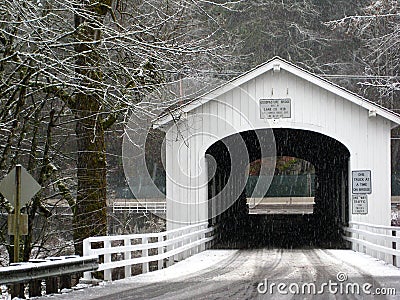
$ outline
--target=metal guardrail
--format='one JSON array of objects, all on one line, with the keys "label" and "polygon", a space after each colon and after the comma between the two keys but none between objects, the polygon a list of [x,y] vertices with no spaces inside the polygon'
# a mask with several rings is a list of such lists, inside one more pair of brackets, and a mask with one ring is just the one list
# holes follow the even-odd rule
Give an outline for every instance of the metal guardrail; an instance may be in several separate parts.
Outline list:
[{"label": "metal guardrail", "polygon": [[62,256],[60,257],[49,257],[45,259],[35,259],[28,262],[24,262],[12,264],[9,266],[0,268],[0,285],[6,285],[10,288],[11,296],[14,297],[24,297],[24,284],[29,283],[29,293],[30,297],[37,296],[41,296],[41,281],[46,279],[46,294],[56,293],[64,288],[71,288],[72,284],[72,280],[71,275],[83,272],[96,270],[99,266],[98,257],[94,256],[78,257],[80,256]]},{"label": "metal guardrail", "polygon": [[400,268],[400,227],[391,226],[377,225],[367,223],[351,221],[348,227],[343,227],[344,233],[343,239],[351,243],[354,251],[362,252],[379,259],[383,260]]},{"label": "metal guardrail", "polygon": [[113,202],[113,212],[121,211],[136,212],[136,213],[143,212],[161,213],[165,213],[166,211],[166,202],[147,202],[125,201],[115,201],[117,202]]},{"label": "metal guardrail", "polygon": [[48,258],[44,260],[35,261],[35,260],[27,262],[13,264],[10,266],[0,268],[0,284],[5,285],[17,283],[25,283],[31,281],[29,280],[44,279],[50,277],[58,276],[77,273],[87,271],[93,271],[97,269],[99,265],[98,261],[98,257],[94,256],[80,257],[70,256],[60,257]]},{"label": "metal guardrail", "polygon": [[[143,273],[149,272],[149,262],[157,262],[157,269],[162,269],[164,265],[168,266],[172,265],[175,261],[179,261],[206,249],[209,242],[214,239],[213,233],[215,229],[212,227],[208,228],[208,223],[206,222],[172,230],[158,233],[138,234],[113,236],[91,237],[83,241],[83,251],[84,255],[97,256],[102,256],[103,258],[97,271],[104,271],[104,279],[112,281],[112,270],[120,267],[124,267],[125,278],[131,276],[132,266],[141,264]],[[92,278],[91,272],[84,272],[84,279],[90,281]],[[103,247],[97,248],[99,244],[103,244]]]}]

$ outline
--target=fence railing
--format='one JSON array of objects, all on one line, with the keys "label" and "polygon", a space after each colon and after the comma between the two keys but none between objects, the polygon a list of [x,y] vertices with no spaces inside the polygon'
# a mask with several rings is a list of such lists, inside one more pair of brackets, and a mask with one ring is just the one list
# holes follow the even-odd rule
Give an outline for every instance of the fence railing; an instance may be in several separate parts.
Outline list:
[{"label": "fence railing", "polygon": [[[208,223],[205,222],[173,230],[157,233],[94,237],[87,238],[83,242],[83,255],[98,256],[101,262],[97,271],[104,271],[104,280],[112,281],[113,277],[113,270],[124,267],[124,277],[128,277],[132,275],[132,267],[137,265],[141,266],[141,272],[145,273],[150,271],[150,264],[153,269],[161,269],[183,259],[206,249],[214,238],[214,227],[208,227]],[[84,280],[91,280],[92,276],[91,272],[84,272]]]},{"label": "fence railing", "polygon": [[122,211],[135,212],[139,213],[140,212],[164,213],[166,212],[166,202],[146,202],[126,201],[122,201],[118,202],[113,202],[113,212]]},{"label": "fence railing", "polygon": [[385,261],[395,266],[400,267],[400,227],[391,226],[377,225],[367,223],[350,221],[348,227],[343,227],[345,235],[343,238],[352,244],[352,249],[356,251],[365,253],[371,256]]},{"label": "fence railing", "polygon": [[[29,284],[29,297],[42,296],[42,281],[45,281],[46,294],[56,293],[65,288],[69,289],[73,286],[72,277],[75,274],[80,274],[85,271],[95,271],[98,267],[98,258],[93,256],[82,257],[76,256],[63,256],[59,257],[49,257],[45,259],[35,259],[28,262],[14,263],[9,266],[0,268],[0,285],[6,285],[9,289],[12,297],[19,297],[24,298],[24,284]],[[77,282],[79,278],[75,278]]]}]

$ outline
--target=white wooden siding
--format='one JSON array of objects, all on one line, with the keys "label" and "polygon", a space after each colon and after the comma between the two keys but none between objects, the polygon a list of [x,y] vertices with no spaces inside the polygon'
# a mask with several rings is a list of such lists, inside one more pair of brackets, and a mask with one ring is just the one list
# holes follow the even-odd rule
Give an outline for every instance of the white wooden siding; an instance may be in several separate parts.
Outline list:
[{"label": "white wooden siding", "polygon": [[[372,170],[372,194],[368,195],[369,211],[368,215],[350,215],[350,220],[375,224],[390,225],[390,131],[393,123],[382,116],[370,117],[366,108],[339,96],[281,68],[277,74],[271,70],[232,89],[201,105],[187,113],[187,118],[179,121],[179,132],[174,124],[168,129],[166,146],[167,194],[167,206],[168,230],[198,222],[207,220],[207,166],[204,158],[206,150],[216,141],[233,134],[244,131],[265,128],[287,128],[309,130],[334,138],[347,147],[350,153],[350,181],[352,170]],[[265,98],[290,98],[292,102],[291,119],[267,120],[260,118],[259,100]],[[351,183],[348,199],[351,201]]]}]

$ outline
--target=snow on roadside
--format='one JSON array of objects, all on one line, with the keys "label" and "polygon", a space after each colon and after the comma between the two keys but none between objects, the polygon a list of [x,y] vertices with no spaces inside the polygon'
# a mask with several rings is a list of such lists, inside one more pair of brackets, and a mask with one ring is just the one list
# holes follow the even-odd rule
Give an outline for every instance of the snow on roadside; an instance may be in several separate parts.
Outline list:
[{"label": "snow on roadside", "polygon": [[238,250],[207,250],[179,262],[167,268],[131,277],[110,282],[101,282],[99,286],[89,287],[91,288],[77,290],[71,293],[63,294],[54,294],[42,297],[31,299],[64,299],[73,300],[90,299],[97,296],[104,295],[104,291],[110,293],[132,288],[133,286],[137,287],[162,281],[172,280],[181,280],[182,278],[203,270],[206,270],[235,255]]},{"label": "snow on roadside", "polygon": [[369,274],[373,277],[396,276],[400,276],[400,269],[396,267],[381,260],[379,260],[368,255],[360,252],[356,252],[351,250],[344,250],[330,249],[325,251],[335,257],[337,260],[345,262],[347,264],[351,265],[365,273]]},{"label": "snow on roadside", "polygon": [[238,250],[207,250],[195,255],[190,257],[169,267],[164,269],[151,272],[120,280],[121,282],[128,281],[135,281],[135,283],[147,283],[156,282],[160,281],[160,277],[164,280],[171,280],[181,278],[197,272],[203,270],[207,269],[219,263],[224,260],[228,259],[238,252]]},{"label": "snow on roadside", "polygon": [[[77,290],[71,293],[60,295],[51,295],[39,299],[66,299],[71,300],[90,299],[118,292],[163,281],[180,281],[187,277],[202,271],[205,271],[235,256],[238,250],[208,250],[192,256],[165,269],[138,275],[132,277],[111,282],[101,282],[99,286],[92,287],[85,289]],[[336,266],[343,264],[343,269],[351,278],[360,272],[366,274],[370,274],[373,278],[385,277],[389,276],[400,277],[400,269],[362,253],[356,252],[350,250],[316,249],[324,264]],[[230,273],[236,279],[240,279],[247,278],[246,274],[241,271],[251,272],[251,270],[260,263],[254,259],[249,259],[244,263],[245,267],[237,272],[234,270]],[[212,280],[222,280],[227,279],[222,275]],[[301,265],[306,264],[306,262],[296,261],[296,263]]]}]

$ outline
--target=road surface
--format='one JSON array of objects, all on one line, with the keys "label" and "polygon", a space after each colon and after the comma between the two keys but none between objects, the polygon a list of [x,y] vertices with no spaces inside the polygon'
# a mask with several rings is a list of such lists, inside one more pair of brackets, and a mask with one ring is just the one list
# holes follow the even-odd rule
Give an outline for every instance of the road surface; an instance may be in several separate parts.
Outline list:
[{"label": "road surface", "polygon": [[[100,286],[76,291],[63,295],[51,296],[51,299],[66,299],[71,300],[86,299],[158,299],[168,300],[191,299],[400,299],[400,270],[368,256],[348,250],[298,249],[252,249],[250,250],[209,250],[189,258],[166,269],[137,276],[128,279],[116,281]],[[395,291],[398,295],[376,295],[380,293],[393,294]]]}]

